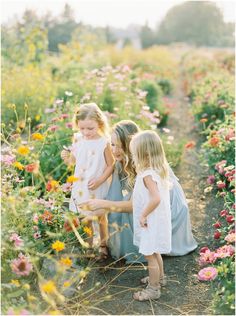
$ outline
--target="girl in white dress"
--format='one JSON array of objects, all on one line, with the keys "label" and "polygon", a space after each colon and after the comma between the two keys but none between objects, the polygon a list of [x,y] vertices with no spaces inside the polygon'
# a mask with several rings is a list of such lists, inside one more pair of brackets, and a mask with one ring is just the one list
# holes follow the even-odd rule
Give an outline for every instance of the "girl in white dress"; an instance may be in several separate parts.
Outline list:
[{"label": "girl in white dress", "polygon": [[145,131],[136,134],[132,139],[130,144],[130,148],[137,173],[133,194],[133,208],[134,244],[139,247],[139,252],[144,255],[148,263],[149,283],[145,289],[134,294],[134,299],[141,301],[152,299],[156,299],[160,297],[160,286],[165,284],[163,263],[161,254],[168,254],[171,250],[171,219],[170,198],[169,167],[165,155],[161,140],[157,134],[153,131]]},{"label": "girl in white dress", "polygon": [[[112,155],[110,144],[107,134],[108,126],[106,118],[103,113],[95,103],[82,104],[75,114],[74,121],[76,126],[80,132],[74,134],[74,139],[71,152],[63,150],[61,154],[62,159],[68,164],[75,163],[75,168],[74,175],[77,181],[73,182],[70,202],[69,207],[70,211],[75,212],[87,217],[92,214],[91,212],[83,210],[79,207],[79,204],[91,198],[104,199],[107,195],[109,186],[108,179],[113,171],[114,159]],[[101,256],[105,259],[108,254],[106,242],[107,242],[107,221],[105,215],[104,215],[99,218],[100,239],[101,239],[100,249]],[[92,221],[89,219],[87,225],[92,231],[93,236],[93,228]],[[90,247],[94,244],[92,235],[88,240]]]}]

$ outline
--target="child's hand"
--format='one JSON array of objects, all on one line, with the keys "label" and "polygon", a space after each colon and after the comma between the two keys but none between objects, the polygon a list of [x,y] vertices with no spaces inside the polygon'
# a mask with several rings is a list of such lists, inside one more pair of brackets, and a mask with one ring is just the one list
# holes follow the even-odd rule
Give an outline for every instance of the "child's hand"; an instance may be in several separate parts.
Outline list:
[{"label": "child's hand", "polygon": [[88,189],[93,190],[97,189],[99,187],[100,183],[99,184],[98,180],[94,179],[90,179],[92,180],[89,180],[88,185]]},{"label": "child's hand", "polygon": [[62,150],[61,153],[61,157],[63,161],[68,160],[70,157],[70,152],[66,150]]},{"label": "child's hand", "polygon": [[141,227],[147,227],[147,217],[146,217],[142,215],[141,214],[140,221],[139,219]]}]

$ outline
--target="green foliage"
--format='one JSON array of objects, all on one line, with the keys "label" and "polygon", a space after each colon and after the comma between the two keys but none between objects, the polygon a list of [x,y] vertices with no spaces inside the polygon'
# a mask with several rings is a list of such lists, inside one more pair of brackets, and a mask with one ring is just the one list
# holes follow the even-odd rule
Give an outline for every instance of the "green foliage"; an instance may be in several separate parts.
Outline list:
[{"label": "green foliage", "polygon": [[155,82],[148,80],[143,80],[140,84],[141,89],[148,92],[146,96],[146,100],[147,104],[149,107],[151,112],[152,112],[160,107],[161,103],[162,93],[161,89]]},{"label": "green foliage", "polygon": [[141,42],[142,48],[146,48],[151,46],[155,44],[155,34],[153,30],[149,27],[147,23],[141,28],[141,29],[139,34]]},{"label": "green foliage", "polygon": [[158,84],[161,88],[164,95],[170,95],[173,89],[173,86],[171,82],[169,81],[171,80],[165,79],[161,79],[157,82]]}]

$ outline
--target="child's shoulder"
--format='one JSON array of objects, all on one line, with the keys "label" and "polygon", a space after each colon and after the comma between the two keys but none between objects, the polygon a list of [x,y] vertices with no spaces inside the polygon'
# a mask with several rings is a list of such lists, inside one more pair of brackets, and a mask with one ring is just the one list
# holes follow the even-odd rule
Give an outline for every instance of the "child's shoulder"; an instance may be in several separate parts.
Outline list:
[{"label": "child's shoulder", "polygon": [[139,176],[143,178],[147,176],[156,177],[160,178],[159,172],[158,171],[154,169],[149,168],[147,169],[142,171],[139,175]]}]

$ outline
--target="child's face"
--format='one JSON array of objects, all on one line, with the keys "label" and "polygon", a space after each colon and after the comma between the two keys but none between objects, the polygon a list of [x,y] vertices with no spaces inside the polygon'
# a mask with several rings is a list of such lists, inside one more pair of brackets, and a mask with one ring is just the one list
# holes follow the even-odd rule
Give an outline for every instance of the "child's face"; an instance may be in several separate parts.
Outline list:
[{"label": "child's face", "polygon": [[80,131],[84,138],[88,140],[95,139],[99,137],[99,126],[97,122],[95,120],[85,119],[86,120],[82,120],[78,121],[78,126]]},{"label": "child's face", "polygon": [[115,133],[112,133],[111,136],[111,142],[112,152],[114,156],[114,158],[118,161],[122,161],[124,158],[124,152],[120,143]]}]

